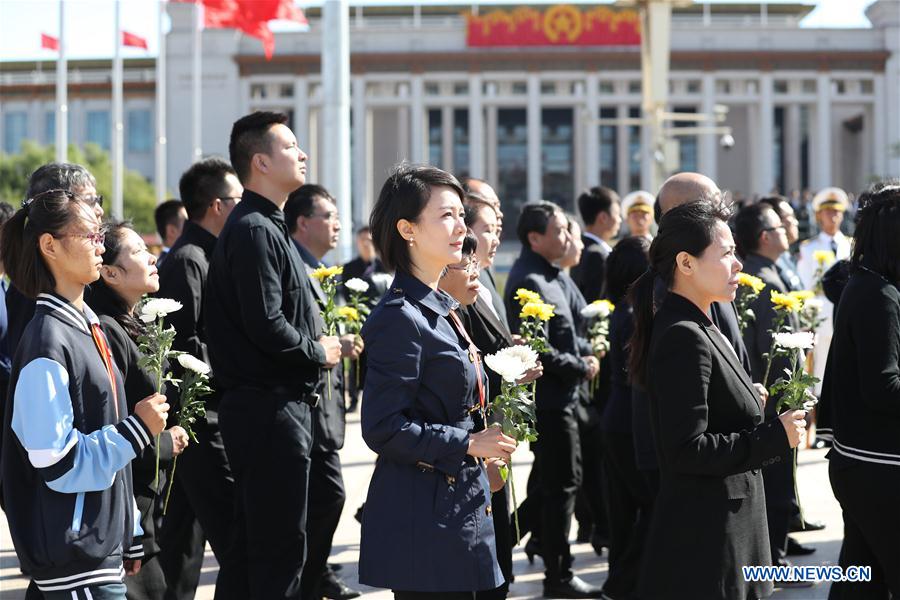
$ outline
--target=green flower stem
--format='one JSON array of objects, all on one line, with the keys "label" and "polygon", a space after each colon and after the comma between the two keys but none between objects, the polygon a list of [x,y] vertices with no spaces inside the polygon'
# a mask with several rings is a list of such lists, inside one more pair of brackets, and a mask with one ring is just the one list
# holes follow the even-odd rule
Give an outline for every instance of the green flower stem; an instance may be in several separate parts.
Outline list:
[{"label": "green flower stem", "polygon": [[803,509],[798,489],[797,474],[797,469],[798,455],[799,451],[798,448],[793,448],[793,480],[795,497],[797,501],[801,526],[801,528],[805,530],[805,521]]},{"label": "green flower stem", "polygon": [[507,465],[508,473],[508,479],[510,486],[513,505],[513,513],[516,535],[515,540],[513,543],[514,546],[518,544],[521,538],[519,521],[518,516],[518,506],[515,489],[514,479],[512,471],[512,462],[510,458],[509,464]]},{"label": "green flower stem", "polygon": [[165,497],[163,511],[163,516],[167,515],[167,509],[170,496],[174,482],[175,478],[175,474],[177,466],[178,455],[176,455],[173,460],[173,464],[172,469],[170,476],[170,480],[167,488],[167,492]]},{"label": "green flower stem", "polygon": [[775,334],[780,333],[786,319],[788,313],[776,309],[777,317],[773,325],[773,329],[769,331],[769,332],[772,337],[772,343],[768,355],[765,373],[762,383],[762,385],[768,389],[768,379],[776,351],[775,338]]}]

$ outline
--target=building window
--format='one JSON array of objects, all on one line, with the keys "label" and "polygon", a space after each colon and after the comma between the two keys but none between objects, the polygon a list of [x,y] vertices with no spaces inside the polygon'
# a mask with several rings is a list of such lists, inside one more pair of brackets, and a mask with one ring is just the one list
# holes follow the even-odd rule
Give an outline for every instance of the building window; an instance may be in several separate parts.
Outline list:
[{"label": "building window", "polygon": [[87,111],[87,126],[85,140],[90,143],[95,143],[105,150],[109,151],[111,140],[111,131],[110,114],[108,110]]},{"label": "building window", "polygon": [[285,84],[281,84],[279,88],[279,96],[282,98],[293,98],[294,94],[294,85],[289,83]]},{"label": "building window", "polygon": [[730,80],[716,80],[716,93],[722,95],[728,95],[732,93],[732,88]]},{"label": "building window", "polygon": [[817,91],[817,87],[816,80],[810,79],[803,79],[802,82],[802,92],[808,94],[815,94]]},{"label": "building window", "polygon": [[263,99],[267,98],[267,87],[263,84],[252,84],[250,89],[250,93],[251,99],[256,100]]},{"label": "building window", "polygon": [[874,84],[872,80],[865,79],[859,81],[860,87],[860,92],[864,94],[874,94]]},{"label": "building window", "polygon": [[599,93],[604,94],[610,94],[610,95],[615,93],[615,87],[614,82],[610,81],[600,81],[598,86],[599,90]]},{"label": "building window", "polygon": [[[679,163],[681,171],[698,172],[698,141],[696,136],[678,136],[677,139],[679,143]],[[686,106],[675,106],[673,112],[685,114],[693,114],[697,112],[696,107]],[[698,123],[689,121],[674,121],[675,128],[682,127],[696,127]]]},{"label": "building window", "polygon": [[640,80],[633,80],[628,82],[628,93],[633,94],[638,94],[642,93],[642,84]]},{"label": "building window", "polygon": [[574,188],[574,176],[573,169],[574,159],[573,142],[574,138],[573,117],[573,108],[553,108],[541,110],[541,141],[542,197],[570,210],[573,202]]},{"label": "building window", "polygon": [[27,126],[28,116],[26,111],[16,111],[14,112],[7,112],[4,117],[4,131],[3,148],[6,153],[12,154],[20,151],[22,142],[27,138]]},{"label": "building window", "polygon": [[429,164],[442,168],[442,143],[443,139],[442,132],[442,111],[439,109],[430,109],[428,112],[428,142]]},{"label": "building window", "polygon": [[847,88],[846,81],[838,79],[832,82],[832,86],[835,94],[839,95],[843,95],[847,93]]},{"label": "building window", "polygon": [[469,117],[467,109],[454,109],[453,136],[453,162],[452,171],[460,179],[467,177],[469,173]]},{"label": "building window", "polygon": [[[639,190],[641,185],[641,169],[642,155],[641,150],[642,146],[641,141],[641,126],[637,125],[632,125],[628,127],[629,135],[628,143],[629,147],[629,188],[628,192],[632,191]],[[629,108],[629,118],[642,118],[642,113],[641,108],[635,106]]]},{"label": "building window", "polygon": [[466,82],[462,82],[458,83],[455,83],[453,87],[454,95],[467,95],[469,92],[469,84]]},{"label": "building window", "polygon": [[427,82],[424,86],[424,91],[425,95],[430,96],[439,96],[441,92],[440,88],[440,84],[436,82]]},{"label": "building window", "polygon": [[[617,138],[618,128],[616,125],[601,125],[599,128],[600,144],[600,184],[614,189],[618,187],[618,165]],[[600,113],[600,119],[617,119],[617,108],[601,108]]]},{"label": "building window", "polygon": [[702,82],[699,80],[688,80],[686,86],[687,92],[692,94],[701,92]]},{"label": "building window", "polygon": [[517,81],[512,83],[512,95],[527,95],[527,83],[522,81]]},{"label": "building window", "polygon": [[127,145],[128,152],[137,153],[145,153],[151,151],[153,144],[153,126],[150,110],[130,110],[127,115],[127,125],[126,129]]},{"label": "building window", "polygon": [[55,111],[48,111],[45,113],[44,124],[44,143],[48,145],[55,144],[56,132],[56,115]]},{"label": "building window", "polygon": [[525,109],[497,109],[497,193],[503,200],[505,211],[504,238],[515,238],[517,216],[527,197],[527,118]]},{"label": "building window", "polygon": [[787,94],[789,90],[788,80],[775,80],[773,85],[774,93],[779,94]]},{"label": "building window", "polygon": [[745,93],[754,95],[759,93],[759,82],[756,80],[746,80],[745,83]]},{"label": "building window", "polygon": [[541,82],[540,87],[540,91],[542,95],[556,95],[557,91],[556,82]]}]

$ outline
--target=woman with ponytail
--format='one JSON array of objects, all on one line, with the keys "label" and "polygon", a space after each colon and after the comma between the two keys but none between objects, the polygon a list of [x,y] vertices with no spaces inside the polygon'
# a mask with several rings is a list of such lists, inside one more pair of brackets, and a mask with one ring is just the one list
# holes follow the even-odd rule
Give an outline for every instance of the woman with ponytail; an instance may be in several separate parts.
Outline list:
[{"label": "woman with ponytail", "polygon": [[[713,302],[732,302],[737,288],[737,274],[741,268],[725,212],[717,203],[698,201],[671,209],[662,218],[659,231],[650,248],[650,268],[633,285],[630,298],[636,325],[630,344],[629,372],[633,383],[646,388],[650,399],[651,426],[659,460],[660,485],[643,557],[638,595],[642,600],[684,598],[744,600],[767,597],[773,590],[772,582],[745,582],[741,566],[771,564],[761,468],[770,460],[799,445],[805,428],[804,411],[789,411],[768,422],[763,422],[763,407],[757,391],[729,343],[709,318]],[[667,291],[654,314],[654,296],[658,285]]]},{"label": "woman with ponytail", "polygon": [[45,599],[125,599],[124,574],[139,572],[142,554],[139,520],[132,489],[130,463],[164,427],[169,407],[163,396],[154,393],[136,404],[129,416],[121,373],[114,363],[96,315],[84,302],[85,287],[99,278],[104,237],[98,218],[85,201],[69,190],[51,189],[35,195],[5,224],[0,241],[0,257],[13,283],[25,296],[36,300],[35,315],[25,329],[13,359],[3,430],[0,465],[7,518],[17,557]]}]

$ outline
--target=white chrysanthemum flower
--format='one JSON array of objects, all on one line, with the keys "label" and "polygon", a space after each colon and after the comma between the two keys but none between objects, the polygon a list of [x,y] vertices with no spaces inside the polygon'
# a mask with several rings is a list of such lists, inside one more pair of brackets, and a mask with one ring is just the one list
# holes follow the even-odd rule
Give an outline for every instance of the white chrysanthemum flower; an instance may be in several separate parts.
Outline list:
[{"label": "white chrysanthemum flower", "polygon": [[531,370],[537,366],[538,359],[538,355],[530,346],[522,344],[524,345],[515,345],[502,350],[510,355],[518,357],[522,362],[525,371]]},{"label": "white chrysanthemum flower", "polygon": [[166,298],[153,298],[144,303],[141,309],[140,319],[146,323],[150,323],[160,317],[164,317],[181,309],[183,304],[175,300]]},{"label": "white chrysanthemum flower", "polygon": [[818,312],[821,312],[824,307],[824,301],[820,298],[814,297],[808,299],[804,301],[804,308],[810,308],[814,309]]},{"label": "white chrysanthemum flower", "polygon": [[185,353],[177,356],[178,363],[185,369],[199,374],[208,375],[211,369],[210,366],[201,360],[189,354]]},{"label": "white chrysanthemum flower", "polygon": [[359,278],[352,278],[347,281],[344,284],[346,288],[354,292],[361,293],[367,292],[369,288],[369,284],[363,280]]},{"label": "white chrysanthemum flower", "polygon": [[808,349],[813,348],[814,334],[810,332],[797,332],[793,333],[777,333],[773,335],[775,345],[782,348],[791,349]]},{"label": "white chrysanthemum flower", "polygon": [[522,377],[528,369],[526,360],[531,360],[517,349],[522,346],[512,346],[501,350],[494,354],[486,356],[485,359],[487,366],[500,375],[507,382],[514,383]]},{"label": "white chrysanthemum flower", "polygon": [[609,305],[604,302],[602,303],[597,302],[586,305],[580,312],[580,315],[588,319],[601,318],[605,318],[609,317],[610,313]]}]

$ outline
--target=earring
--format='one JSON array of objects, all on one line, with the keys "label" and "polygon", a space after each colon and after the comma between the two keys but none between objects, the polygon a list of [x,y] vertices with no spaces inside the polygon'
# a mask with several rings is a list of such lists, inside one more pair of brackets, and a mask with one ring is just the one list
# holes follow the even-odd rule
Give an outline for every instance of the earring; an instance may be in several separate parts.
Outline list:
[{"label": "earring", "polygon": [[414,238],[410,238],[409,242],[409,246],[411,246],[411,248],[414,244]]}]

